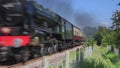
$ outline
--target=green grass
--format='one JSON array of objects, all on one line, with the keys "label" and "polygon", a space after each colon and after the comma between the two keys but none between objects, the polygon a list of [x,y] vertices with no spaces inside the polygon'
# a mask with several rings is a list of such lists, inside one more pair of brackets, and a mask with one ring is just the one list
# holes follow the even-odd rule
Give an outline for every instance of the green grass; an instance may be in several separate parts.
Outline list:
[{"label": "green grass", "polygon": [[54,66],[49,66],[49,68],[54,68]]},{"label": "green grass", "polygon": [[71,52],[70,55],[70,59],[71,59],[75,58],[76,54],[75,50],[74,52]]},{"label": "green grass", "polygon": [[[94,47],[92,56],[89,57],[84,59],[84,61],[80,61],[80,58],[78,59],[79,63],[78,61],[79,64],[77,68],[120,68],[120,56],[114,54],[114,53],[107,51],[109,50],[105,47],[95,46],[97,45],[95,45]],[[69,56],[70,64],[70,68],[76,68],[77,61],[76,63],[75,61],[77,60],[73,61],[75,57],[76,58],[77,53],[80,54],[80,52],[75,52],[77,51],[73,52],[70,52]],[[58,67],[55,68],[65,68],[65,61],[61,62],[58,66]],[[49,68],[54,68],[54,66],[50,66]],[[77,56],[80,57],[80,56],[81,55]]]},{"label": "green grass", "polygon": [[81,65],[80,68],[120,68],[119,64],[120,66],[120,56],[118,56],[111,52],[108,52],[107,48],[105,47],[103,47],[95,46],[93,53],[91,57],[85,59],[80,65]]}]

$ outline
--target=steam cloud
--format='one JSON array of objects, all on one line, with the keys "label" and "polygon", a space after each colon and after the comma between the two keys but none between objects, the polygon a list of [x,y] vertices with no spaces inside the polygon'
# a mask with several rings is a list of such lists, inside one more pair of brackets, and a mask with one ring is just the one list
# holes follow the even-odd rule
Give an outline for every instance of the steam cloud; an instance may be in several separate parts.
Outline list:
[{"label": "steam cloud", "polygon": [[74,9],[72,4],[74,0],[38,0],[40,1],[37,0],[38,3],[39,1],[39,4],[43,5],[45,7],[50,9],[58,14],[69,21],[75,25],[76,25],[79,27],[83,26],[81,27],[86,26],[93,26],[94,27],[99,25],[95,23],[97,22],[94,20],[94,16],[93,18],[91,14],[90,16],[90,13],[78,10],[76,10]]}]

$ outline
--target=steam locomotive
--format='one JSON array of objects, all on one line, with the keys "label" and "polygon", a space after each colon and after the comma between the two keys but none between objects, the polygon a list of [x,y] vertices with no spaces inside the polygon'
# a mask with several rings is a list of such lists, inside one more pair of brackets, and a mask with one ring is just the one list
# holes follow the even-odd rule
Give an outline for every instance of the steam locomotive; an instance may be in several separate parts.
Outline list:
[{"label": "steam locomotive", "polygon": [[82,43],[84,39],[83,32],[78,28],[57,14],[45,8],[38,4],[34,1],[30,0],[29,1],[25,0],[0,0],[0,62],[6,61],[12,58],[9,57],[15,58],[14,59],[18,62],[22,60],[24,61],[29,59],[31,56],[32,58],[35,57],[42,56],[46,54],[50,54],[59,51],[57,50],[61,50],[73,47]]}]

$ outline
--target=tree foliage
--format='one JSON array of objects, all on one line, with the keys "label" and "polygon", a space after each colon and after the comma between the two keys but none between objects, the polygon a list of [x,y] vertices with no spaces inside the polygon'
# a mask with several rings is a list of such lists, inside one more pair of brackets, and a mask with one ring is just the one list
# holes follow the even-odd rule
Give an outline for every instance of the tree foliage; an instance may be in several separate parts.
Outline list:
[{"label": "tree foliage", "polygon": [[113,23],[112,28],[113,26],[114,30],[120,30],[120,10],[116,10],[113,14],[111,20],[112,18]]},{"label": "tree foliage", "polygon": [[102,27],[102,26],[99,27],[97,32],[94,36],[95,40],[97,41],[97,45],[104,45],[102,46],[106,45],[110,45],[118,47],[120,47],[120,11],[118,10],[116,10],[113,14],[112,18],[111,18],[113,22],[113,26],[112,24],[111,28]]},{"label": "tree foliage", "polygon": [[105,45],[109,45],[111,40],[109,36],[110,36],[111,32],[110,34],[109,28],[108,30],[106,27],[99,26],[97,33],[94,35],[94,39],[97,41],[97,45],[101,45],[101,44]]},{"label": "tree foliage", "polygon": [[120,47],[120,10],[116,10],[113,14],[112,18],[113,22],[113,25],[112,25],[114,33],[114,44],[118,47]]}]

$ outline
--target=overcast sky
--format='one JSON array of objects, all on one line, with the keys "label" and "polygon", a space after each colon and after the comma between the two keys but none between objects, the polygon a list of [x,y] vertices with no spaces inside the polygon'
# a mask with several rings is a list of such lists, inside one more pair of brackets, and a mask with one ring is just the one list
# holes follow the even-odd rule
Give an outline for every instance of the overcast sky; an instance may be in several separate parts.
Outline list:
[{"label": "overcast sky", "polygon": [[118,2],[120,2],[120,0],[36,0],[37,2],[37,3],[41,4],[45,7],[48,8],[57,13],[63,17],[68,20],[75,25],[80,26],[96,26],[101,25],[106,26],[110,26],[112,22],[110,19],[111,18],[114,11],[116,10],[120,10],[120,6],[117,5]]}]

